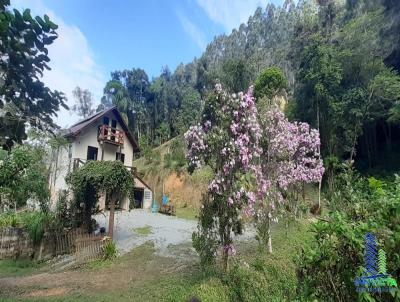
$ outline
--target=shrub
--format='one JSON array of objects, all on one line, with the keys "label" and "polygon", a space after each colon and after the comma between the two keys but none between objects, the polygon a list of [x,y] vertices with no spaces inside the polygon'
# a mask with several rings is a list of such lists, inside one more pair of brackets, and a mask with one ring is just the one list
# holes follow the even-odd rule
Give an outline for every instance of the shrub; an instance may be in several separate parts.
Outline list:
[{"label": "shrub", "polygon": [[236,264],[229,273],[227,281],[231,290],[231,300],[236,301],[268,301],[269,297],[267,291],[266,293],[267,283],[265,277],[262,273],[240,265]]},{"label": "shrub", "polygon": [[19,216],[16,213],[12,212],[7,212],[0,215],[0,228],[12,227],[16,227],[20,225],[21,223]]},{"label": "shrub", "polygon": [[393,297],[387,293],[378,294],[368,293],[357,294],[353,282],[355,278],[363,273],[364,235],[368,232],[375,234],[379,240],[379,244],[387,254],[387,265],[394,278],[399,278],[400,274],[400,179],[397,175],[394,183],[386,183],[372,179],[368,181],[358,176],[351,170],[338,178],[339,189],[331,199],[331,206],[333,210],[323,219],[313,225],[314,238],[310,245],[305,249],[297,261],[298,265],[299,294],[307,300],[314,299],[326,301],[395,301]]},{"label": "shrub", "polygon": [[105,244],[103,248],[103,254],[104,252],[103,258],[104,260],[108,260],[113,259],[117,257],[118,251],[115,242],[110,239],[104,239],[106,240]]},{"label": "shrub", "polygon": [[53,221],[53,217],[51,213],[35,212],[25,211],[27,212],[18,212],[20,213],[8,212],[0,215],[0,227],[17,227],[24,228],[28,232],[29,236],[34,244],[38,244],[41,240],[43,236],[45,231],[48,227]]},{"label": "shrub", "polygon": [[214,277],[207,280],[198,285],[194,290],[194,294],[193,297],[197,297],[198,301],[205,302],[212,302],[217,301],[222,302],[226,301],[226,302],[230,301],[229,298],[229,287],[223,284],[219,278]]},{"label": "shrub", "polygon": [[22,222],[30,237],[33,243],[33,244],[37,245],[42,239],[45,232],[46,227],[49,223],[50,217],[50,215],[40,212],[32,212],[22,217],[23,222]]}]

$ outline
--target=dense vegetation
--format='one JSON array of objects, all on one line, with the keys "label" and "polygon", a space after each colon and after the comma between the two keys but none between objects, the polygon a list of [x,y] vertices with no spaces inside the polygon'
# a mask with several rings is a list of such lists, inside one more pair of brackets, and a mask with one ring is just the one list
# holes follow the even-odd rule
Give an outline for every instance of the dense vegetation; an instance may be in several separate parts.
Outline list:
[{"label": "dense vegetation", "polygon": [[252,84],[267,66],[277,66],[282,69],[288,81],[288,87],[283,95],[289,99],[288,108],[291,118],[307,122],[321,131],[322,153],[329,164],[333,165],[336,158],[356,158],[360,167],[369,168],[385,164],[393,168],[389,161],[398,147],[398,118],[400,90],[400,80],[398,74],[400,63],[399,39],[397,34],[399,15],[399,2],[385,0],[353,1],[325,1],[303,0],[296,3],[287,0],[281,8],[270,4],[264,9],[259,8],[248,21],[230,34],[218,36],[209,45],[201,57],[186,65],[180,64],[172,74],[166,66],[160,76],[150,80],[143,70],[135,69],[115,72],[106,86],[102,106],[117,105],[124,113],[136,135],[153,146],[182,133],[199,119],[198,113],[205,97],[218,81],[234,92],[242,91]]},{"label": "dense vegetation", "polygon": [[83,226],[91,232],[94,226],[92,216],[98,212],[99,205],[98,202],[101,195],[105,193],[105,206],[110,206],[110,234],[112,234],[114,219],[114,211],[115,207],[118,202],[122,203],[123,199],[127,196],[133,199],[133,191],[134,181],[132,173],[128,171],[121,161],[88,161],[85,165],[71,173],[67,177],[67,181],[74,195],[74,200],[71,207],[71,211],[73,215],[75,226]]},{"label": "dense vegetation", "polygon": [[398,301],[400,297],[400,292],[376,294],[362,293],[358,295],[355,290],[354,279],[356,275],[361,276],[364,272],[365,234],[371,232],[379,238],[379,245],[386,252],[388,272],[398,280],[400,276],[400,229],[399,225],[400,219],[400,180],[397,174],[393,180],[380,181],[372,177],[368,179],[362,178],[353,170],[343,165],[343,171],[337,178],[337,187],[334,194],[329,199],[329,206],[330,210],[325,216],[312,226],[314,237],[311,243],[298,258],[299,293],[305,299],[319,299],[323,301],[356,301],[358,297],[362,301]]},{"label": "dense vegetation", "polygon": [[[399,178],[392,173],[399,170],[400,134],[400,2],[393,0],[301,0],[297,2],[286,0],[281,8],[270,4],[264,9],[259,8],[248,21],[230,34],[215,37],[201,57],[186,65],[181,63],[173,73],[165,66],[160,76],[150,80],[143,69],[115,71],[107,84],[98,110],[113,105],[117,106],[140,142],[145,163],[179,172],[186,168],[184,146],[181,139],[184,132],[189,145],[189,171],[205,164],[210,171],[205,179],[211,180],[200,211],[199,227],[193,238],[194,247],[200,253],[202,269],[216,263],[217,254],[222,254],[223,272],[214,265],[209,272],[198,272],[189,282],[178,281],[185,290],[183,299],[195,294],[204,300],[263,301],[269,298],[306,301],[399,301],[399,289],[386,293],[355,293],[354,277],[364,275],[364,234],[370,232],[376,235],[379,247],[386,252],[389,272],[396,280],[400,279]],[[90,162],[70,175],[68,181],[74,193],[74,202],[67,204],[67,196],[61,193],[55,213],[49,213],[49,193],[47,186],[50,166],[58,162],[54,160],[65,142],[62,138],[35,135],[36,131],[49,133],[56,127],[51,118],[64,102],[63,94],[48,89],[39,79],[49,60],[46,47],[57,38],[56,27],[47,16],[32,18],[29,11],[6,10],[9,2],[0,0],[0,144],[6,151],[0,153],[0,206],[10,209],[24,208],[30,199],[40,204],[39,213],[7,213],[0,216],[0,226],[22,226],[29,230],[33,242],[39,242],[45,230],[85,225],[90,231],[99,196],[106,191],[112,214],[116,201],[131,193],[133,177],[120,162]],[[272,253],[273,221],[284,219],[287,241],[284,246],[278,242],[275,254],[264,254],[263,249],[249,262],[240,262],[240,255],[229,262],[228,258],[236,254],[232,234],[241,234],[248,221],[255,223],[258,242]],[[77,87],[73,93],[78,103],[72,109],[85,118],[95,111],[90,91]],[[315,212],[305,202],[304,183],[318,182],[319,198]],[[289,220],[304,221],[299,218],[304,213],[312,233],[290,229]],[[151,149],[174,137],[179,138],[172,141],[167,155]],[[115,243],[107,244],[107,258],[115,258]],[[28,127],[33,130],[31,140],[22,145]],[[254,99],[251,90],[241,93],[254,84]],[[283,238],[281,223],[276,229]],[[325,198],[321,204],[321,188]]]}]

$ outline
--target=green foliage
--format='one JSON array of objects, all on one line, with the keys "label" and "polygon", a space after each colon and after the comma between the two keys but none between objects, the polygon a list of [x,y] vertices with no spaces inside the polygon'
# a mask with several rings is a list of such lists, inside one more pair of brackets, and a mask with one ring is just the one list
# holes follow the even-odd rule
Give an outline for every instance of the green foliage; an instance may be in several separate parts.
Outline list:
[{"label": "green foliage", "polygon": [[43,263],[36,262],[29,259],[19,259],[15,260],[1,260],[0,263],[0,276],[15,277],[24,276],[29,275],[35,273],[37,273],[39,269],[43,266]]},{"label": "green foliage", "polygon": [[19,215],[18,215],[14,212],[10,212],[7,212],[0,214],[0,228],[13,227],[17,227],[21,225],[22,223]]},{"label": "green foliage", "polygon": [[103,249],[104,256],[103,259],[106,260],[110,260],[116,258],[118,254],[118,251],[116,245],[114,241],[110,239],[107,239],[105,243]]},{"label": "green foliage", "polygon": [[258,99],[265,97],[271,100],[273,97],[282,93],[282,91],[288,88],[288,84],[286,78],[283,73],[282,70],[276,67],[271,67],[264,70],[257,78],[254,85],[254,96]]},{"label": "green foliage", "polygon": [[44,71],[49,68],[48,64],[49,60],[47,47],[58,37],[56,31],[57,25],[52,22],[47,15],[32,17],[29,8],[21,12],[15,9],[9,10],[10,1],[0,1],[0,54],[7,54],[0,57],[0,71],[2,75],[0,90],[0,107],[3,113],[0,117],[0,146],[8,150],[15,142],[20,143],[27,138],[26,131],[27,125],[41,129],[48,130],[56,128],[52,118],[61,106],[68,108],[65,104],[65,98],[63,94],[57,91],[52,91],[40,81]]},{"label": "green foliage", "polygon": [[56,207],[53,213],[54,215],[54,224],[53,222],[52,227],[56,232],[58,228],[59,229],[63,230],[64,229],[69,229],[73,227],[73,209],[71,209],[70,205],[70,201],[68,197],[69,192],[64,190],[60,190],[57,197],[56,203]]},{"label": "green foliage", "polygon": [[133,176],[120,161],[88,161],[84,166],[73,172],[67,177],[67,181],[71,186],[75,200],[74,204],[75,210],[75,224],[78,225],[84,224],[90,231],[91,227],[91,215],[96,212],[97,204],[100,194],[104,192],[107,197],[107,201],[114,200],[119,201],[126,196],[133,198],[133,192],[134,180]]},{"label": "green foliage", "polygon": [[231,58],[225,61],[222,66],[222,70],[221,83],[229,89],[230,91],[235,92],[245,91],[249,87],[250,79],[250,73],[247,67],[245,60],[241,59]]},{"label": "green foliage", "polygon": [[326,301],[355,301],[359,299],[363,301],[395,301],[393,297],[387,293],[380,294],[365,293],[358,296],[354,288],[354,278],[363,274],[364,238],[365,233],[370,232],[376,235],[382,248],[387,254],[387,268],[397,276],[400,272],[400,230],[399,226],[400,218],[400,205],[398,197],[400,193],[400,180],[397,175],[394,182],[383,183],[372,179],[368,182],[350,171],[339,178],[337,192],[332,198],[331,203],[332,209],[326,217],[313,225],[314,240],[304,251],[298,261],[299,265],[298,275],[301,294],[307,299],[320,299]]},{"label": "green foliage", "polygon": [[145,225],[147,226],[132,229],[133,232],[139,235],[143,236],[147,236],[151,234],[152,234],[152,230],[151,226]]},{"label": "green foliage", "polygon": [[233,301],[267,301],[270,295],[267,290],[267,281],[263,273],[243,266],[235,265],[228,275],[228,282],[232,291]]},{"label": "green foliage", "polygon": [[28,233],[30,238],[34,244],[38,244],[42,239],[46,229],[49,229],[53,222],[54,218],[52,213],[44,213],[40,211],[30,212],[32,211],[26,211],[17,213],[13,212],[7,212],[0,215],[0,228],[17,227],[25,229]]},{"label": "green foliage", "polygon": [[201,267],[204,269],[207,269],[212,266],[215,262],[217,251],[219,246],[218,237],[215,226],[216,222],[214,218],[214,209],[210,206],[211,204],[207,195],[204,194],[202,204],[203,206],[200,211],[199,215],[198,230],[192,234],[192,242],[193,246],[199,255]]},{"label": "green foliage", "polygon": [[23,216],[23,222],[22,222],[28,233],[33,243],[33,244],[37,245],[42,239],[45,232],[45,229],[49,222],[49,220],[51,216],[47,214],[40,212],[33,212]]},{"label": "green foliage", "polygon": [[[22,146],[15,146],[5,157],[3,161],[0,161],[0,192],[12,203],[7,206],[15,206],[20,207],[26,205],[27,200],[31,198],[39,202],[42,207],[46,207],[49,197],[47,174],[47,169],[44,161],[45,153],[43,148],[37,148],[27,145]],[[0,200],[0,206],[2,206],[5,201]]]},{"label": "green foliage", "polygon": [[185,155],[186,147],[183,141],[182,137],[178,137],[173,140],[172,141],[170,146],[169,153],[168,153],[164,155],[164,166],[169,169],[174,170],[179,172],[186,164],[186,159]]},{"label": "green foliage", "polygon": [[140,155],[144,157],[147,161],[151,161],[152,149],[147,138],[148,137],[143,136],[139,138],[139,144],[141,151],[140,150]]},{"label": "green foliage", "polygon": [[194,288],[193,292],[193,296],[203,302],[212,302],[217,301],[226,302],[231,301],[229,298],[229,288],[219,279],[214,277],[207,280],[201,283]]}]

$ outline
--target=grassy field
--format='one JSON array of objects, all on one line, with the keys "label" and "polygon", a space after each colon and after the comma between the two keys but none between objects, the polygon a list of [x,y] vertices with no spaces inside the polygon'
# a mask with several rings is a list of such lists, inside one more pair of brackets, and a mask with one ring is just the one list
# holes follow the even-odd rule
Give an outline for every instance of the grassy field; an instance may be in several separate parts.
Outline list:
[{"label": "grassy field", "polygon": [[44,265],[43,263],[39,263],[28,260],[4,260],[0,261],[0,277],[6,276],[9,277],[15,277],[28,275],[39,271]]},{"label": "grassy field", "polygon": [[[184,259],[177,257],[162,257],[156,254],[152,242],[148,242],[127,254],[112,261],[95,261],[77,268],[61,272],[51,272],[51,268],[33,265],[25,266],[17,262],[0,261],[0,301],[189,301],[193,296],[197,297],[202,301],[263,301],[268,297],[267,301],[278,301],[291,300],[295,297],[296,281],[294,258],[299,252],[304,243],[309,239],[310,235],[307,231],[309,224],[305,221],[291,224],[287,238],[283,226],[277,225],[273,234],[274,254],[268,255],[260,252],[256,242],[252,240],[238,244],[238,255],[230,261],[230,274],[224,274],[217,270],[201,271],[198,265],[198,259],[191,257]],[[40,269],[40,274],[31,276],[36,269]]]}]

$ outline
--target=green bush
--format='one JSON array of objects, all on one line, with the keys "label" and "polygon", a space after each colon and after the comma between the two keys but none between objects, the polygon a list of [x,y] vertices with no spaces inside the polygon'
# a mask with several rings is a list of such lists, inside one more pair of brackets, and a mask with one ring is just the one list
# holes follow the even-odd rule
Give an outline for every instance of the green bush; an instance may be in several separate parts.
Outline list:
[{"label": "green bush", "polygon": [[51,216],[41,212],[30,212],[29,214],[22,216],[22,223],[24,227],[27,231],[32,241],[35,245],[39,243],[42,239],[45,232],[46,227],[49,223],[50,217]]},{"label": "green bush", "polygon": [[118,251],[115,242],[110,239],[107,239],[103,248],[103,254],[104,252],[103,258],[104,260],[108,260],[113,259],[117,257]]},{"label": "green bush", "polygon": [[176,138],[172,140],[170,148],[169,153],[165,154],[164,157],[164,167],[171,170],[180,171],[186,164],[186,157],[185,155],[186,147],[181,137],[176,137]]},{"label": "green bush", "polygon": [[270,296],[267,290],[268,281],[263,273],[247,267],[236,264],[228,273],[227,282],[231,291],[231,300],[236,301],[241,301],[245,302],[250,301],[269,301]]},{"label": "green bush", "polygon": [[16,213],[12,212],[7,212],[0,215],[0,228],[12,227],[16,227],[20,226],[21,223],[20,218]]},{"label": "green bush", "polygon": [[[364,180],[351,171],[339,176],[337,192],[331,198],[330,202],[331,210],[327,216],[313,225],[314,238],[310,245],[305,249],[297,261],[298,265],[299,295],[307,301],[314,299],[326,301],[398,301],[388,293],[377,294],[373,293],[357,294],[354,284],[354,278],[363,274],[364,240],[365,234],[369,232],[375,234],[380,247],[384,249],[387,255],[387,265],[394,278],[400,279],[400,179],[397,175],[394,182],[385,182],[374,179]],[[398,291],[396,298],[400,298]]]},{"label": "green bush", "polygon": [[38,212],[33,212],[27,211],[18,213],[10,212],[0,215],[0,227],[17,227],[24,228],[28,232],[29,236],[34,244],[38,244],[43,237],[45,231],[52,222],[52,214],[48,213]]},{"label": "green bush", "polygon": [[218,278],[214,277],[207,280],[203,282],[196,286],[193,292],[193,296],[203,302],[216,302],[214,301],[222,302],[226,301],[226,302],[230,301],[229,298],[229,287],[222,283],[222,281]]}]

